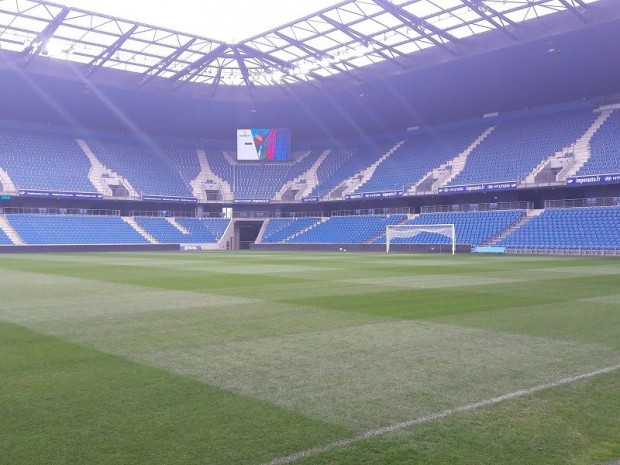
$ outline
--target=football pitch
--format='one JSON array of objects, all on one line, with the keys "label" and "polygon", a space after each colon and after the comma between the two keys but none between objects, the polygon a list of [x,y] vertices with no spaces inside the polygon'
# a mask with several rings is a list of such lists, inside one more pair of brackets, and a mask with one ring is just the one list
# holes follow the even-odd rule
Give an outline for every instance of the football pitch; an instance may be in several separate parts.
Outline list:
[{"label": "football pitch", "polygon": [[339,253],[216,252],[198,253],[69,254],[0,256],[0,464],[351,464],[493,464],[608,464],[620,459],[620,259],[598,257],[400,255]]}]

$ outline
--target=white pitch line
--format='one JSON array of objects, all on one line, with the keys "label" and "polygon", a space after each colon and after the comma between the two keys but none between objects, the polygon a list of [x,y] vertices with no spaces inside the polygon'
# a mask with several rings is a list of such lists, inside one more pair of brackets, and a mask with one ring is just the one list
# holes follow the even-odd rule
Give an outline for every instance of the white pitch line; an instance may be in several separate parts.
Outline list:
[{"label": "white pitch line", "polygon": [[552,382],[517,391],[499,396],[434,413],[406,421],[386,426],[373,430],[367,431],[358,435],[333,442],[326,445],[300,451],[290,455],[272,460],[264,465],[284,465],[293,463],[304,458],[313,456],[368,439],[384,435],[418,425],[445,418],[460,413],[496,404],[504,401],[526,396],[544,390],[573,383],[577,381],[612,372],[620,369],[620,364],[587,373],[557,380]]}]

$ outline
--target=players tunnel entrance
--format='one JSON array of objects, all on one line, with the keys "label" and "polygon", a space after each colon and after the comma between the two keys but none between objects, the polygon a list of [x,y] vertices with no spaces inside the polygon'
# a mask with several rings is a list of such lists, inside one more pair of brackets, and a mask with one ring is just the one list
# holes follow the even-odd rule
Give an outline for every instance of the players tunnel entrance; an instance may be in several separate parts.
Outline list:
[{"label": "players tunnel entrance", "polygon": [[243,249],[249,249],[251,244],[253,244],[256,240],[263,224],[262,220],[258,221],[254,220],[237,220],[235,223],[235,237],[238,239],[234,241],[234,248]]}]

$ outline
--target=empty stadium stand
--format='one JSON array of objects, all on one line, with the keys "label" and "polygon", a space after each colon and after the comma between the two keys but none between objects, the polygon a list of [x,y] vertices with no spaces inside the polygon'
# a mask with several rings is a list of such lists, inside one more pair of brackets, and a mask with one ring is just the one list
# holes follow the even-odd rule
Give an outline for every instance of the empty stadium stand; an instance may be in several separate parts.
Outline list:
[{"label": "empty stadium stand", "polygon": [[356,175],[376,161],[395,143],[374,143],[367,146],[360,146],[344,149],[334,150],[323,162],[317,172],[319,183],[309,195],[315,196],[324,197],[337,188],[348,179]]},{"label": "empty stadium stand", "polygon": [[95,188],[88,179],[88,173],[91,165],[73,138],[64,134],[23,129],[5,128],[0,127],[0,167],[6,171],[17,189],[30,189],[56,191],[81,192],[96,192]]},{"label": "empty stadium stand", "polygon": [[591,139],[590,144],[590,148],[591,156],[576,174],[581,175],[609,174],[620,173],[620,111],[615,111],[606,121]]},{"label": "empty stadium stand", "polygon": [[123,140],[108,140],[87,138],[87,143],[99,160],[106,166],[126,178],[141,195],[161,195],[179,197],[193,197],[193,191],[188,183],[199,174],[200,168],[195,149],[170,148],[157,146],[153,143],[142,143],[137,141]]},{"label": "empty stadium stand", "polygon": [[211,169],[217,176],[229,183],[237,199],[272,199],[285,184],[308,170],[320,155],[320,151],[313,151],[294,155],[293,162],[274,162],[270,163],[260,162],[238,162],[230,160],[221,152],[208,151],[207,158]]},{"label": "empty stadium stand", "polygon": [[353,168],[349,168],[348,164],[354,164],[358,161],[355,156],[357,150],[352,149],[332,149],[330,151],[317,170],[318,183],[308,195],[322,197],[342,182],[344,175],[363,167],[357,165]]},{"label": "empty stadium stand", "polygon": [[134,217],[135,222],[145,231],[153,237],[158,243],[188,243],[193,241],[188,239],[189,234],[185,234],[165,218],[159,217],[138,217]]},{"label": "empty stadium stand", "polygon": [[548,249],[579,250],[593,249],[602,250],[613,250],[620,249],[620,207],[585,207],[583,208],[548,208],[538,216],[532,219],[497,244],[515,250],[527,250],[531,251]]},{"label": "empty stadium stand", "polygon": [[149,242],[118,216],[59,215],[25,214],[7,214],[6,218],[26,244],[144,244]]},{"label": "empty stadium stand", "polygon": [[[303,190],[304,176],[313,177],[303,195],[340,200],[345,194],[393,191],[413,192],[423,184],[422,193],[439,188],[441,183],[450,186],[490,182],[522,180],[541,166],[549,156],[567,150],[585,135],[599,114],[587,108],[558,112],[538,112],[532,115],[508,115],[491,127],[492,121],[430,129],[384,140],[360,139],[346,141],[345,147],[295,152],[292,161],[276,163],[238,162],[221,150],[196,150],[203,142],[178,144],[162,141],[88,136],[84,141],[95,158],[90,161],[76,140],[65,133],[16,127],[0,127],[0,167],[19,188],[60,191],[103,192],[101,187],[96,188],[88,178],[91,163],[100,163],[129,182],[130,191],[143,196],[165,196],[207,199],[203,192],[199,192],[205,177],[209,178],[211,189],[222,193],[209,200],[279,200],[292,181],[299,178]],[[616,136],[620,130],[620,111],[615,111],[592,136],[589,160],[578,171],[578,175],[617,173],[620,169],[620,139]],[[455,171],[450,163],[462,159]],[[287,200],[295,199],[295,192],[287,193]],[[439,171],[448,175],[436,181]]]},{"label": "empty stadium stand", "polygon": [[133,217],[137,224],[160,243],[215,243],[219,241],[231,220],[213,219],[181,218],[145,217],[139,217]]},{"label": "empty stadium stand", "polygon": [[273,218],[268,220],[266,224],[262,239],[262,243],[275,243],[284,242],[289,238],[318,223],[322,219],[309,217],[307,218]]},{"label": "empty stadium stand", "polygon": [[351,216],[333,216],[302,233],[286,240],[285,243],[291,243],[299,244],[303,243],[310,244],[314,243],[321,244],[356,244],[365,243],[370,241],[383,232],[388,224],[397,224],[406,220],[406,215],[395,214],[397,215],[373,215]]},{"label": "empty stadium stand", "polygon": [[205,243],[216,243],[221,239],[229,225],[231,220],[230,219],[208,218],[175,218],[175,221],[183,228],[190,233],[193,240],[184,242]]},{"label": "empty stadium stand", "polygon": [[481,134],[483,128],[475,127],[448,131],[428,132],[410,138],[390,156],[378,166],[372,177],[368,181],[357,188],[354,192],[369,192],[402,190],[406,191],[430,171],[459,154]]},{"label": "empty stadium stand", "polygon": [[12,242],[3,230],[0,229],[0,245],[10,245],[14,244]]},{"label": "empty stadium stand", "polygon": [[[465,212],[433,213],[423,213],[404,223],[410,225],[443,224],[455,224],[456,244],[469,244],[473,247],[481,245],[521,219],[525,214],[525,210],[499,210],[497,211]],[[411,238],[394,238],[392,243],[429,244],[447,244],[451,242],[448,237],[437,234],[425,232]],[[385,243],[385,235],[381,235],[374,243]]]},{"label": "empty stadium stand", "polygon": [[492,133],[468,156],[464,169],[450,181],[448,185],[462,185],[491,182],[512,181],[519,181],[535,169],[540,162],[561,149],[574,143],[597,118],[590,110],[573,110],[565,112],[523,117],[515,120],[500,123]]}]

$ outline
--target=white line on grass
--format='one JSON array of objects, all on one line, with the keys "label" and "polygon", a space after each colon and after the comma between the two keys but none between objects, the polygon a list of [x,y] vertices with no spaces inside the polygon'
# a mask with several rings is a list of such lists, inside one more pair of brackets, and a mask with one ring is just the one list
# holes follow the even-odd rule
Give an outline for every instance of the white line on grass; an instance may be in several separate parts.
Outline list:
[{"label": "white line on grass", "polygon": [[620,369],[620,364],[587,373],[557,380],[552,382],[517,391],[477,402],[467,404],[402,422],[367,431],[358,435],[333,442],[326,445],[300,451],[290,455],[272,460],[265,465],[283,465],[292,463],[307,457],[313,456],[368,439],[381,436],[414,426],[445,418],[460,413],[499,403],[504,401],[526,396],[544,390],[573,383],[577,381],[612,372]]}]

